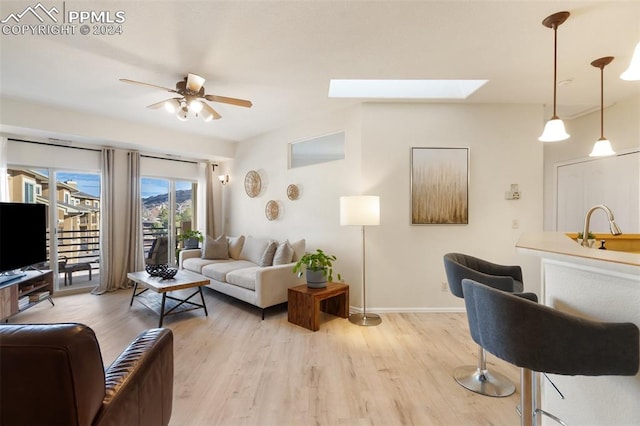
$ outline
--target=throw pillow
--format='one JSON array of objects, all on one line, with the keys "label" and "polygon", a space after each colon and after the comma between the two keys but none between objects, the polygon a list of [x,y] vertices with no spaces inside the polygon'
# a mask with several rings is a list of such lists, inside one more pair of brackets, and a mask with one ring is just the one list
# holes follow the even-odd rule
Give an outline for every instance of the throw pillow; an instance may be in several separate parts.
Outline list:
[{"label": "throw pillow", "polygon": [[297,262],[305,253],[305,239],[302,239],[291,243],[291,247],[292,246],[294,250],[294,254],[292,260],[293,262]]},{"label": "throw pillow", "polygon": [[229,253],[229,257],[236,260],[240,259],[241,252],[244,244],[245,238],[243,235],[236,237],[228,237]]},{"label": "throw pillow", "polygon": [[260,239],[249,236],[248,235],[245,239],[242,250],[240,254],[240,260],[247,260],[258,265],[261,263],[263,253],[269,244],[271,242],[267,239]]},{"label": "throw pillow", "polygon": [[286,240],[278,246],[275,253],[273,260],[273,265],[279,265],[291,263],[293,259],[294,251],[293,247],[291,245],[288,240]]},{"label": "throw pillow", "polygon": [[277,242],[274,241],[270,243],[269,244],[263,253],[260,261],[259,266],[264,267],[268,266],[272,266],[274,257],[276,251],[278,246]]},{"label": "throw pillow", "polygon": [[226,235],[221,235],[215,239],[207,235],[202,249],[202,253],[201,257],[204,259],[229,259],[229,251],[227,239]]}]

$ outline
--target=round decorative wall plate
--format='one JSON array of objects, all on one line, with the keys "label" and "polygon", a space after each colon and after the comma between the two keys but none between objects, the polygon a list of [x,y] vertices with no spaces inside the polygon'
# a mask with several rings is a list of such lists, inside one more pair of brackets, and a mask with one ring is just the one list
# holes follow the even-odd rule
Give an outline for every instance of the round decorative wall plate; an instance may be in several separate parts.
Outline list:
[{"label": "round decorative wall plate", "polygon": [[279,208],[278,204],[275,200],[271,200],[267,202],[265,209],[265,214],[268,220],[272,221],[278,218],[279,212]]},{"label": "round decorative wall plate", "polygon": [[245,190],[248,196],[253,198],[260,194],[261,186],[261,179],[259,174],[256,171],[252,170],[246,174],[244,182]]},{"label": "round decorative wall plate", "polygon": [[296,185],[292,184],[290,184],[287,188],[287,195],[290,200],[297,200],[299,196],[299,189]]}]

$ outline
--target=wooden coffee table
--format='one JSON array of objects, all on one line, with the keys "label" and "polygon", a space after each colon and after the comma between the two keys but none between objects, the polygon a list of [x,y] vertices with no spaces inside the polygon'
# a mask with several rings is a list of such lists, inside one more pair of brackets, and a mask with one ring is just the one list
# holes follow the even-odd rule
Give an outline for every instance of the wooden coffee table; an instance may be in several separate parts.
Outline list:
[{"label": "wooden coffee table", "polygon": [[[158,311],[157,306],[152,306],[144,302],[153,303],[153,301],[137,298],[148,290],[163,294],[161,304],[159,311],[160,318],[158,327],[162,327],[164,317],[167,316],[198,309],[203,309],[206,317],[208,314],[202,291],[202,286],[209,284],[209,280],[197,274],[184,270],[179,270],[174,278],[170,279],[165,279],[151,276],[145,271],[127,273],[127,277],[134,282],[133,294],[130,303],[131,307],[135,297],[142,304],[152,310]],[[197,287],[195,291],[186,298],[168,295],[167,293],[174,291]],[[198,294],[199,294],[201,299],[201,303],[197,303],[189,299]],[[140,284],[144,287],[141,291],[137,291]]]},{"label": "wooden coffee table", "polygon": [[289,288],[288,291],[288,321],[316,332],[319,328],[319,315],[320,311],[345,318],[349,317],[349,285],[342,283],[337,283],[329,282],[325,288],[310,288],[305,284]]}]

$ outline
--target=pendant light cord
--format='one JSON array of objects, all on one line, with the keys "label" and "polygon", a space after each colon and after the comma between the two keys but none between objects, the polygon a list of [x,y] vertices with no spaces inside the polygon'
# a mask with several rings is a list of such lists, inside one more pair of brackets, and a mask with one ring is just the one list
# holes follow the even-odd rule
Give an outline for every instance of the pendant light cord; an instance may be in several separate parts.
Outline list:
[{"label": "pendant light cord", "polygon": [[600,66],[601,74],[601,97],[600,101],[601,105],[600,115],[601,121],[601,134],[600,138],[604,140],[604,111],[603,113],[604,105],[603,107],[604,101],[604,85],[603,80],[604,66]]},{"label": "pendant light cord", "polygon": [[557,118],[556,107],[556,103],[557,81],[557,24],[553,24],[554,36],[554,74],[553,79],[554,83],[553,88],[553,118]]}]

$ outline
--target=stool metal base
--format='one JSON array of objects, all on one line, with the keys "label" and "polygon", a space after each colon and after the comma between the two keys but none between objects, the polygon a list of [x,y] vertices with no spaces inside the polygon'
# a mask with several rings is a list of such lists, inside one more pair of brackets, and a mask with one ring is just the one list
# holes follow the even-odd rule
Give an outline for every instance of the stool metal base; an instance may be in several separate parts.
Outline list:
[{"label": "stool metal base", "polygon": [[380,316],[376,314],[367,313],[367,314],[360,313],[356,313],[350,315],[348,319],[351,323],[362,326],[376,326],[381,324],[382,320]]},{"label": "stool metal base", "polygon": [[459,384],[467,389],[480,394],[493,397],[506,397],[512,395],[515,391],[515,385],[506,377],[498,373],[492,373],[486,370],[483,370],[475,366],[463,366],[455,369],[453,373],[453,377]]}]

